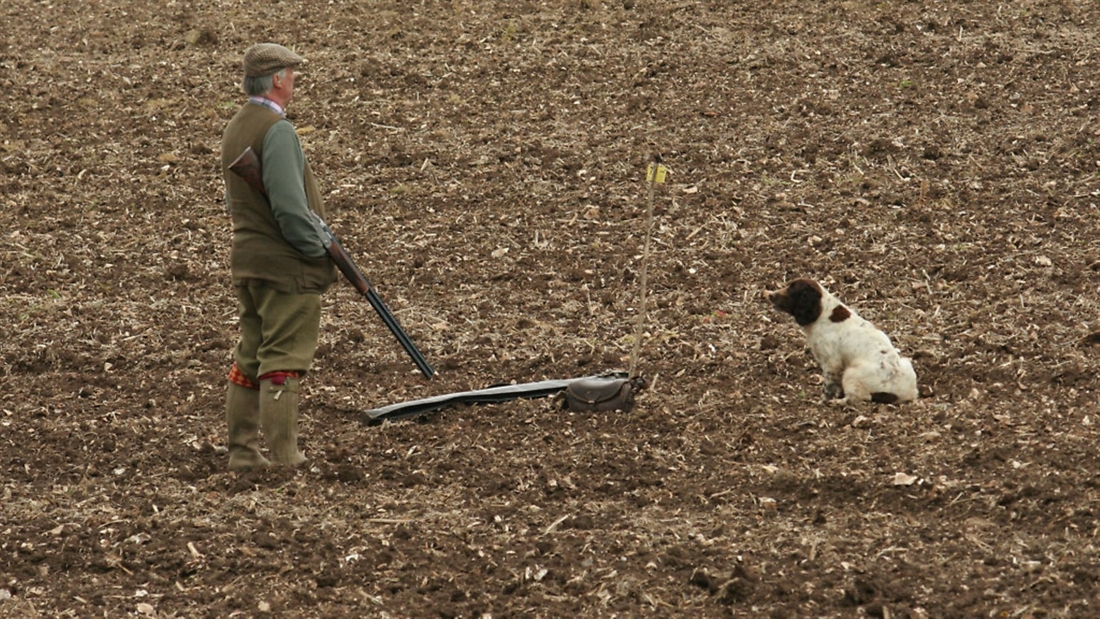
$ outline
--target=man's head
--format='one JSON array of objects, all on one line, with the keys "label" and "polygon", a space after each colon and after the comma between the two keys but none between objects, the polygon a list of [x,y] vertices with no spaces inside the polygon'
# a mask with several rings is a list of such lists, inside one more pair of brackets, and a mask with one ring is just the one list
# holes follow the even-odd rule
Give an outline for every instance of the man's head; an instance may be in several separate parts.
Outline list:
[{"label": "man's head", "polygon": [[267,95],[274,100],[285,106],[293,93],[294,79],[294,68],[304,63],[305,59],[282,45],[271,43],[262,43],[251,46],[245,53],[243,62],[244,78],[242,84],[244,92],[251,96]]}]

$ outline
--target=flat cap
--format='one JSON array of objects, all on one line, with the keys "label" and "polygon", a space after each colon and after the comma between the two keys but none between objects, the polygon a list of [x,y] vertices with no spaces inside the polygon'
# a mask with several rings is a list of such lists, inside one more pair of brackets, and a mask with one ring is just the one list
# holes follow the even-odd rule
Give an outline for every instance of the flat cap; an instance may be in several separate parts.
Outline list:
[{"label": "flat cap", "polygon": [[243,63],[244,72],[246,77],[264,77],[275,74],[284,68],[297,66],[305,62],[304,58],[283,46],[273,43],[260,43],[248,48],[245,53]]}]

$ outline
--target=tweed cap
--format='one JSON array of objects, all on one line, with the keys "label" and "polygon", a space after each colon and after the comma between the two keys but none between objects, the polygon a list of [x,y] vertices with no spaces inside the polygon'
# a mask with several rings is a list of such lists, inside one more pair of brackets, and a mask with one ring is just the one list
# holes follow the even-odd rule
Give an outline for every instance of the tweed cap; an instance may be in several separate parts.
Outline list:
[{"label": "tweed cap", "polygon": [[243,63],[244,72],[246,77],[264,77],[275,74],[284,68],[297,66],[305,62],[304,58],[283,46],[273,43],[261,43],[251,46],[245,53]]}]

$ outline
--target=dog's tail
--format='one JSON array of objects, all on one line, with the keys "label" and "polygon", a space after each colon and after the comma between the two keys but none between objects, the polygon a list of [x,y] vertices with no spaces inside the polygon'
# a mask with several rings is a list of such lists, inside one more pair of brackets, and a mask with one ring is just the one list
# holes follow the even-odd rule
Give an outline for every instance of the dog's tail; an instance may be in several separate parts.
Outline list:
[{"label": "dog's tail", "polygon": [[892,404],[897,402],[899,398],[896,394],[888,392],[876,392],[871,394],[871,401],[875,403],[884,404]]}]

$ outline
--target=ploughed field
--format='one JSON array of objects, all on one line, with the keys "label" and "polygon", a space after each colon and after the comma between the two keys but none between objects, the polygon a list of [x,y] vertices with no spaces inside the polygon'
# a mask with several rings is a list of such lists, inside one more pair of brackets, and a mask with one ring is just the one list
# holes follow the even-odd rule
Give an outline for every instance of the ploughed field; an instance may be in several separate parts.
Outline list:
[{"label": "ploughed field", "polygon": [[[522,2],[101,2],[6,0],[0,7],[7,35],[0,44],[0,577],[0,615],[7,617],[359,617],[678,616],[705,617],[1083,617],[1100,613],[1097,361],[1100,178],[1098,4],[1082,0],[1018,2],[780,2],[554,0]],[[240,104],[239,65],[244,48],[266,39],[293,46],[309,59],[290,110],[332,212],[329,222],[439,375],[426,382],[366,302],[344,281],[326,295],[321,350],[305,386],[302,431],[308,466],[240,476],[226,473],[223,391],[236,329],[218,148],[221,130]],[[818,279],[886,332],[915,363],[923,397],[913,405],[840,406],[821,402],[822,379],[795,324],[765,304],[762,293],[800,275]],[[575,414],[548,398],[449,409],[410,420],[367,425],[363,412],[387,404],[499,384],[583,376],[628,367],[642,310],[639,370],[651,383],[630,413]],[[671,172],[650,198],[644,168],[658,154]]]}]

